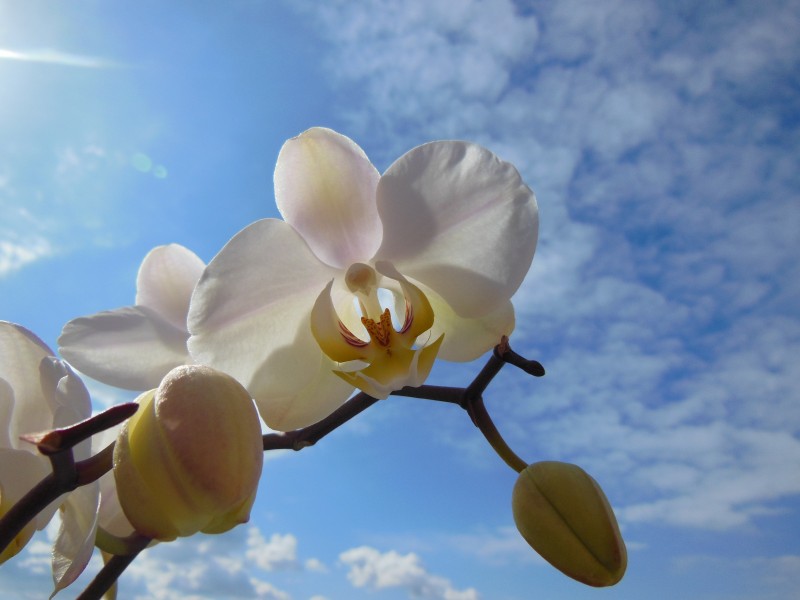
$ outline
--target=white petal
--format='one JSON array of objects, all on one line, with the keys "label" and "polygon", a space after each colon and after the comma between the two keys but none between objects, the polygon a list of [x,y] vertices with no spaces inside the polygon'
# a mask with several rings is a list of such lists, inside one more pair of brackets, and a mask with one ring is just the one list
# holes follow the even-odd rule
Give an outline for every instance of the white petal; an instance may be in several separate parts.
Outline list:
[{"label": "white petal", "polygon": [[[294,341],[301,327],[311,339],[310,316],[315,300],[326,284],[338,272],[323,264],[315,257],[298,233],[290,225],[278,220],[266,219],[252,224],[237,234],[208,265],[193,295],[189,316],[189,328],[192,335],[188,343],[193,359],[228,373],[238,380],[256,397],[261,394],[264,381],[274,379],[277,386],[294,391],[301,389],[308,381],[302,372],[307,348],[293,348]],[[287,370],[269,368],[278,353],[298,368]],[[315,360],[320,351],[317,347],[311,358]]]},{"label": "white petal", "polygon": [[[312,338],[301,361],[294,360],[292,354],[279,352],[272,355],[271,360],[264,364],[263,377],[257,374],[254,384],[254,397],[261,416],[270,428],[279,431],[289,431],[313,424],[326,417],[340,406],[352,394],[354,387],[333,374],[337,364],[325,357]],[[291,385],[285,385],[281,378],[268,376],[275,371],[284,372],[289,376],[284,379]],[[298,380],[303,382],[301,387],[295,386]]]},{"label": "white petal", "polygon": [[70,415],[69,420],[51,418],[51,422],[47,425],[47,429],[70,425],[86,418],[91,414],[91,403],[88,391],[82,381],[74,372],[67,363],[54,357],[50,356],[42,359],[39,364],[40,390],[49,407],[51,415],[55,415],[60,410],[67,409]]},{"label": "white petal", "polygon": [[150,251],[144,259],[139,270],[137,280],[137,292],[135,304],[150,308],[178,329],[185,330],[189,304],[192,292],[205,266],[202,260],[191,251],[177,243],[158,247]]},{"label": "white petal", "polygon": [[475,360],[500,343],[502,336],[509,336],[514,328],[515,319],[513,305],[509,300],[498,309],[482,317],[474,318],[466,318],[458,316],[441,298],[431,291],[427,290],[428,297],[434,309],[435,321],[431,331],[431,338],[433,339],[444,332],[444,340],[437,358],[457,362],[466,362]]},{"label": "white petal", "polygon": [[92,556],[97,522],[97,513],[99,497],[99,486],[97,482],[92,483],[78,488],[69,494],[61,508],[61,523],[53,549],[52,566],[55,588],[53,595],[73,582],[82,572]]},{"label": "white petal", "polygon": [[310,425],[327,416],[342,404],[353,393],[353,386],[347,384],[333,374],[336,364],[323,354],[311,331],[310,323],[304,321],[299,324],[294,336],[285,345],[274,349],[253,373],[247,388],[252,395],[262,418],[268,427],[277,431],[289,431]]},{"label": "white petal", "polygon": [[[49,461],[40,456],[25,451],[5,448],[0,448],[0,515],[3,515],[50,472]],[[20,551],[28,542],[37,528],[41,529],[52,516],[54,509],[48,507],[23,526],[0,556],[1,563]]]},{"label": "white petal", "polygon": [[98,516],[98,524],[112,535],[122,538],[129,536],[135,531],[122,510],[117,493],[113,471],[105,474],[99,479],[101,495]]},{"label": "white petal", "polygon": [[186,347],[187,332],[174,326],[147,307],[126,307],[72,320],[65,325],[58,341],[62,356],[80,371],[97,380],[118,387],[135,390],[144,390],[157,387],[164,375],[173,368],[187,363],[189,359]]},{"label": "white petal", "polygon": [[52,427],[52,409],[42,390],[40,367],[41,361],[54,353],[38,337],[23,327],[0,320],[0,377],[9,384],[14,393],[14,405],[9,426],[9,435],[12,447],[19,447],[18,438],[20,434],[44,431]]},{"label": "white petal", "polygon": [[274,175],[275,195],[278,208],[286,221],[302,235],[319,259],[334,267],[344,268],[354,262],[367,260],[376,252],[381,240],[381,227],[375,203],[375,191],[380,176],[360,147],[347,137],[325,128],[312,128],[285,143],[279,154]]},{"label": "white petal", "polygon": [[[109,471],[99,479],[100,493],[100,500],[98,512],[98,526],[102,527],[111,535],[123,538],[133,533],[134,529],[123,513],[117,494],[115,478],[113,471]],[[92,454],[97,454],[102,451],[110,444],[115,442],[124,424],[120,424],[98,433],[91,438]]]},{"label": "white petal", "polygon": [[73,423],[80,421],[89,417],[92,411],[90,395],[84,383],[71,368],[69,365],[62,361],[58,361],[64,367],[65,372],[58,382],[54,395],[55,401],[58,405],[69,408],[75,412]]},{"label": "white petal", "polygon": [[[0,449],[0,485],[3,514],[15,503],[52,471],[48,460],[39,454],[34,454],[36,448],[28,443],[31,451],[11,449]],[[55,511],[55,505],[51,510],[45,509],[50,514],[41,522],[37,519],[38,528],[43,527]]]},{"label": "white petal", "polygon": [[375,258],[389,260],[401,272],[436,290],[458,314],[467,317],[481,316],[498,309],[506,303],[521,283],[530,266],[538,236],[538,210],[533,192],[524,184],[515,168],[482,147],[464,142],[431,142],[411,150],[395,162],[380,179],[377,192],[379,213],[385,229],[382,244]]}]

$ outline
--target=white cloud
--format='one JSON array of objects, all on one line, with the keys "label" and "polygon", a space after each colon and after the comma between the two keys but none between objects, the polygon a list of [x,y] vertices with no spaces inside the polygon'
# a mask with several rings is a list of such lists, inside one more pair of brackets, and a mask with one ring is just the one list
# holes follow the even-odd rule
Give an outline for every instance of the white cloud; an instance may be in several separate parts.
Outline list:
[{"label": "white cloud", "polygon": [[[515,298],[519,322],[511,343],[543,360],[549,374],[543,381],[507,384],[495,418],[523,454],[580,461],[606,485],[625,520],[722,529],[749,525],[800,492],[797,482],[800,418],[797,355],[800,350],[800,266],[795,239],[800,223],[797,205],[796,125],[785,120],[797,104],[793,73],[800,50],[800,10],[790,2],[755,11],[731,5],[730,10],[684,14],[670,5],[636,1],[528,3],[522,15],[520,5],[499,1],[461,3],[461,12],[479,28],[467,26],[437,3],[399,2],[388,12],[364,3],[335,2],[314,16],[330,42],[329,71],[342,89],[356,87],[365,97],[351,108],[351,125],[385,150],[387,162],[414,145],[434,137],[462,137],[481,142],[518,166],[539,197],[541,213],[540,243],[531,273]],[[458,429],[440,433],[455,444],[466,444]]]},{"label": "white cloud", "polygon": [[449,580],[430,573],[424,568],[419,557],[413,553],[402,555],[394,551],[382,552],[367,546],[362,546],[342,552],[339,557],[342,562],[349,567],[348,578],[355,587],[366,587],[378,590],[390,588],[401,588],[406,590],[411,597],[429,600],[478,600],[480,596],[475,589],[456,590]]},{"label": "white cloud", "polygon": [[251,578],[250,581],[258,598],[262,598],[266,600],[291,600],[291,596],[287,593],[279,589],[267,582],[262,581],[255,578]]},{"label": "white cloud", "polygon": [[43,48],[21,51],[4,48],[0,48],[0,60],[8,60],[25,62],[40,63],[63,66],[94,69],[105,68],[111,68],[120,66],[115,62],[97,57],[66,52],[53,49]]},{"label": "white cloud", "polygon": [[160,544],[143,552],[128,568],[120,583],[120,592],[124,597],[147,598],[158,600],[185,598],[200,600],[220,598],[257,598],[267,600],[290,600],[290,595],[252,573],[245,537],[249,540],[255,526],[235,529],[223,535],[182,538],[166,544]]},{"label": "white cloud", "polygon": [[329,71],[337,78],[364,91],[368,103],[382,109],[366,115],[360,109],[358,118],[367,116],[374,134],[382,134],[393,150],[398,148],[392,142],[398,132],[408,128],[435,128],[442,135],[453,135],[464,121],[485,122],[488,116],[487,105],[494,103],[507,89],[513,77],[513,67],[532,55],[539,35],[538,21],[532,16],[521,17],[510,0],[477,1],[473,0],[415,2],[407,1],[390,4],[374,1],[355,4],[347,2],[331,2],[321,9],[318,3],[304,3],[304,7],[336,45],[337,53],[328,59]]},{"label": "white cloud", "polygon": [[54,253],[54,249],[46,239],[39,237],[33,237],[22,241],[12,241],[0,239],[0,278],[1,278],[37,260],[50,256]]},{"label": "white cloud", "polygon": [[265,571],[292,569],[300,568],[297,558],[297,538],[291,534],[283,534],[273,533],[268,542],[257,527],[250,527],[248,532],[246,557],[254,564]]},{"label": "white cloud", "polygon": [[310,558],[305,561],[304,566],[307,571],[322,573],[328,573],[328,568],[323,562],[316,558]]}]

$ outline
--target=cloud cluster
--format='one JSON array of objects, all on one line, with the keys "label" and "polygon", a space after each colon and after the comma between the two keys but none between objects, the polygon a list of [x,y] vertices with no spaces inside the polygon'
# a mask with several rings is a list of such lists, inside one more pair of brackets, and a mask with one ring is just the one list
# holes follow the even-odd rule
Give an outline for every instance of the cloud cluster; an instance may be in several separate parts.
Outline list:
[{"label": "cloud cluster", "polygon": [[18,242],[0,239],[0,278],[21,268],[41,258],[46,257],[52,254],[53,250],[49,242],[43,238],[36,236]]},{"label": "cloud cluster", "polygon": [[536,353],[548,367],[548,382],[540,385],[535,405],[521,401],[528,391],[504,395],[499,421],[531,455],[584,461],[609,483],[627,520],[720,529],[742,526],[800,492],[795,475],[800,465],[800,397],[796,353],[800,344],[800,268],[795,237],[800,225],[797,206],[800,172],[794,150],[798,142],[796,74],[800,59],[800,11],[795,3],[774,1],[755,8],[746,2],[731,2],[724,11],[647,1],[513,3],[507,0],[460,1],[458,10],[444,10],[443,3],[406,1],[385,12],[364,3],[335,2],[313,15],[330,44],[329,67],[336,86],[365,95],[348,113],[351,124],[384,150],[386,163],[409,147],[435,137],[462,137],[482,142],[517,165],[539,196],[542,220],[540,243],[531,273],[514,300],[520,316],[515,338],[519,350]]},{"label": "cloud cluster", "polygon": [[411,553],[403,555],[395,551],[382,552],[369,546],[360,546],[341,553],[339,558],[342,563],[349,567],[348,578],[356,588],[366,587],[378,590],[393,588],[405,589],[411,597],[426,600],[479,600],[480,596],[475,589],[456,590],[448,579],[427,572],[418,555]]}]

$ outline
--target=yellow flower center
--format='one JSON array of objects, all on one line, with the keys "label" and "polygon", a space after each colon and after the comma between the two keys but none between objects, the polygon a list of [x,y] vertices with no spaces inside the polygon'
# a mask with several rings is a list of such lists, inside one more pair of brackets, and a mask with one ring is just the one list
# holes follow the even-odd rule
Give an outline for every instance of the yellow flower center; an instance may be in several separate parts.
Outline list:
[{"label": "yellow flower center", "polygon": [[[361,314],[360,321],[369,337],[366,341],[356,335],[343,323],[334,307],[331,295],[333,282],[329,283],[318,298],[312,311],[311,328],[314,336],[324,353],[336,363],[359,361],[369,365],[357,371],[333,370],[337,375],[373,396],[381,398],[402,387],[421,385],[430,370],[442,340],[441,336],[432,343],[420,348],[414,347],[418,337],[433,327],[434,313],[424,293],[387,263],[379,263],[379,270],[362,263],[355,263],[348,268],[344,278],[345,285],[358,301]],[[381,306],[378,294],[383,277],[396,289],[398,283],[405,301],[405,318],[400,329],[394,329],[390,309]]]}]

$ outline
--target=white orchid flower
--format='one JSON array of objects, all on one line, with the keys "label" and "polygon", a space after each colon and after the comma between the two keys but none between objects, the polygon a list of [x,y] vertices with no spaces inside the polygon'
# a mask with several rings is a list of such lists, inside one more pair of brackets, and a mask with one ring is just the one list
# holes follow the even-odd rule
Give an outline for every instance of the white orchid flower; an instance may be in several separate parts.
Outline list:
[{"label": "white orchid flower", "polygon": [[[26,493],[51,472],[50,460],[39,453],[34,445],[20,439],[23,434],[37,433],[70,425],[89,417],[91,413],[89,394],[81,380],[64,361],[58,360],[44,342],[24,327],[0,320],[0,514],[4,514]],[[97,519],[99,484],[93,482],[57,499],[26,526],[0,558],[6,560],[21,550],[36,530],[45,527],[60,506],[61,510],[61,525],[53,551],[53,577],[57,591],[70,584],[83,570],[92,555]],[[89,458],[91,443],[87,440],[73,449],[76,461]]]},{"label": "white orchid flower", "polygon": [[58,341],[61,355],[81,372],[101,382],[121,388],[143,391],[158,387],[162,379],[173,367],[191,363],[186,344],[189,335],[186,322],[192,291],[206,264],[192,252],[177,243],[154,248],[145,257],[138,272],[135,305],[74,319],[66,324]]},{"label": "white orchid flower", "polygon": [[360,147],[347,137],[325,128],[314,128],[284,143],[275,168],[275,196],[284,221],[269,219],[257,221],[239,232],[207,266],[193,294],[188,319],[190,335],[188,346],[193,359],[231,374],[247,387],[269,428],[286,431],[314,423],[336,409],[357,387],[378,398],[404,386],[422,384],[436,355],[452,361],[472,361],[513,330],[514,314],[510,299],[529,269],[537,241],[538,211],[535,198],[514,167],[480,146],[460,141],[431,142],[407,152],[381,176]]}]

